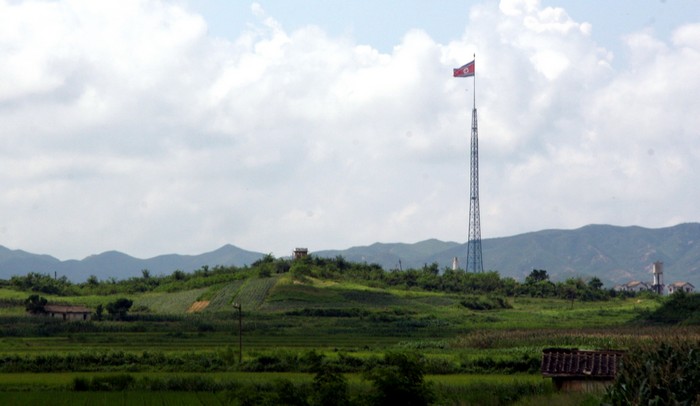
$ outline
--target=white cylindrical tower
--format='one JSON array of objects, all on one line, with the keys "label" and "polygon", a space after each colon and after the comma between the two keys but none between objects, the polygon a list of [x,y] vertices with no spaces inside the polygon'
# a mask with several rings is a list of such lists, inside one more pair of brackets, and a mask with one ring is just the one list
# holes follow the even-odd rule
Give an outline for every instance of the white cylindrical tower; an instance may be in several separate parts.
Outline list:
[{"label": "white cylindrical tower", "polygon": [[654,262],[652,271],[653,273],[653,285],[663,285],[663,262],[657,261],[658,262]]}]

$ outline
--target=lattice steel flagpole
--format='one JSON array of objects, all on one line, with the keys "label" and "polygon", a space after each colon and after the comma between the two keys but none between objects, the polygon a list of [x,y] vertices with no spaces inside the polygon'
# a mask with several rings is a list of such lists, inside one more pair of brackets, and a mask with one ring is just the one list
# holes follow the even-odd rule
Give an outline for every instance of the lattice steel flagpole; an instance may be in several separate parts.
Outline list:
[{"label": "lattice steel flagpole", "polygon": [[479,194],[478,136],[478,131],[477,112],[475,98],[475,60],[453,71],[453,77],[473,77],[473,83],[474,91],[472,116],[470,166],[469,229],[468,235],[467,252],[467,259],[466,270],[474,272],[483,272],[483,266],[481,245]]}]

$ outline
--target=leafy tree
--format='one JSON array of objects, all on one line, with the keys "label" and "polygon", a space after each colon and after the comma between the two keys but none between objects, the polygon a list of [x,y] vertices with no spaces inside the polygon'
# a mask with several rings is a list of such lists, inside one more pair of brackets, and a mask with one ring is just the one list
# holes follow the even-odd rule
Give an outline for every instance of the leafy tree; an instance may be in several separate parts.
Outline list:
[{"label": "leafy tree", "polygon": [[278,260],[275,264],[275,273],[280,274],[284,273],[289,272],[289,271],[291,267],[289,261],[282,260]]},{"label": "leafy tree", "polygon": [[95,318],[99,321],[101,321],[103,317],[104,310],[104,306],[102,304],[98,304],[95,310]]},{"label": "leafy tree", "polygon": [[541,270],[533,269],[531,273],[526,277],[525,282],[526,284],[530,285],[535,284],[540,282],[549,281],[549,275],[548,275],[546,270]]},{"label": "leafy tree", "polygon": [[196,274],[201,275],[205,277],[208,277],[210,274],[209,266],[207,265],[202,265],[200,269],[196,271]]},{"label": "leafy tree", "polygon": [[603,285],[602,281],[597,277],[593,277],[588,283],[588,287],[591,289],[595,290],[599,290],[602,289]]},{"label": "leafy tree", "polygon": [[425,264],[424,265],[422,269],[422,272],[432,275],[438,275],[439,273],[439,265],[437,262],[433,262],[431,265]]},{"label": "leafy tree", "polygon": [[312,392],[311,405],[316,406],[344,406],[349,405],[349,398],[348,394],[347,381],[344,376],[335,369],[327,365],[320,367],[314,378],[312,386]]},{"label": "leafy tree", "polygon": [[47,299],[38,295],[34,294],[29,296],[25,301],[25,307],[28,312],[32,314],[37,314],[45,312],[45,306],[47,303]]},{"label": "leafy tree", "polygon": [[259,268],[258,272],[258,276],[261,278],[267,278],[271,276],[272,274],[270,267],[264,266],[263,266]]},{"label": "leafy tree", "polygon": [[573,280],[568,280],[562,284],[558,288],[560,297],[571,301],[571,308],[573,309],[574,302],[577,296],[577,288],[576,284],[571,281]]},{"label": "leafy tree", "polygon": [[525,284],[521,287],[525,294],[528,294],[532,297],[548,297],[556,295],[556,287],[550,280],[546,270],[540,270],[535,269],[525,278]]},{"label": "leafy tree", "polygon": [[107,311],[113,317],[118,320],[125,320],[127,313],[132,306],[134,301],[124,298],[120,298],[113,302],[108,303],[106,307]]},{"label": "leafy tree", "polygon": [[434,400],[435,396],[433,389],[429,383],[424,380],[424,365],[416,354],[400,352],[390,352],[385,354],[383,363],[366,373],[366,378],[373,382],[373,392],[370,396],[370,403],[376,405],[402,405],[406,406],[421,405],[428,405]]},{"label": "leafy tree", "polygon": [[255,268],[256,267],[263,264],[270,264],[274,263],[275,259],[274,255],[272,253],[268,253],[259,259],[255,261],[251,264],[251,267]]},{"label": "leafy tree", "polygon": [[341,255],[337,255],[335,258],[335,263],[338,270],[343,271],[347,270],[347,269],[351,268],[351,264]]},{"label": "leafy tree", "polygon": [[142,275],[143,279],[149,279],[151,276],[150,271],[147,269],[142,269]]},{"label": "leafy tree", "polygon": [[42,274],[31,272],[23,276],[13,276],[10,280],[10,284],[20,290],[38,292],[49,294],[64,295],[73,293],[73,284],[64,276],[59,278],[55,278],[47,274]]},{"label": "leafy tree", "polygon": [[89,286],[94,287],[95,287],[99,285],[99,281],[96,275],[90,275],[86,281]]}]

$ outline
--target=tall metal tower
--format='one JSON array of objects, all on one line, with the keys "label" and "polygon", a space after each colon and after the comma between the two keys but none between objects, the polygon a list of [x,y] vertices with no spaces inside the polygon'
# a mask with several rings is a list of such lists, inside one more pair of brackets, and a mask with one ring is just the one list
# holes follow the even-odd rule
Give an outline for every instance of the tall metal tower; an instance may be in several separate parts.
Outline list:
[{"label": "tall metal tower", "polygon": [[478,146],[477,108],[474,106],[472,113],[471,145],[470,166],[470,184],[469,227],[466,270],[474,272],[483,272],[480,221],[479,194],[479,169]]},{"label": "tall metal tower", "polygon": [[467,257],[466,272],[483,272],[480,220],[479,195],[479,170],[478,147],[478,132],[477,111],[475,103],[475,61],[474,61],[454,70],[453,77],[474,77],[474,106],[472,112],[472,118],[470,158],[470,188],[469,211],[469,226],[467,250]]}]

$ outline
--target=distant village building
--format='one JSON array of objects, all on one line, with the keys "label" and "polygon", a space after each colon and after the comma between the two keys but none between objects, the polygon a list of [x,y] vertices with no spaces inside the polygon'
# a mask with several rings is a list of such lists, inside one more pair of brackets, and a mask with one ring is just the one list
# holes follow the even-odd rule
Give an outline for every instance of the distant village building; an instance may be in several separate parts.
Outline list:
[{"label": "distant village building", "polygon": [[688,293],[693,293],[695,289],[694,285],[688,282],[679,281],[669,285],[667,286],[669,294],[672,294],[678,291],[682,291]]},{"label": "distant village building", "polygon": [[543,350],[541,366],[541,372],[543,376],[552,378],[552,382],[558,390],[580,392],[587,392],[598,391],[612,383],[616,375],[618,367],[623,356],[624,351],[602,350],[584,350],[560,348],[548,348]]},{"label": "distant village building", "polygon": [[652,267],[653,281],[650,283],[639,281],[631,281],[625,284],[617,285],[612,289],[617,291],[634,292],[652,291],[660,295],[662,295],[666,293],[671,294],[678,291],[682,291],[687,293],[691,293],[695,291],[695,287],[691,283],[682,281],[676,282],[669,285],[664,285],[663,278],[663,262],[657,261],[654,262]]},{"label": "distant village building", "polygon": [[650,291],[652,288],[650,284],[640,281],[631,281],[625,284],[615,286],[613,290],[620,291],[631,292],[635,292]]},{"label": "distant village building", "polygon": [[308,249],[306,248],[295,248],[295,249],[293,252],[293,258],[296,259],[300,259],[306,257],[308,254]]},{"label": "distant village building", "polygon": [[92,309],[82,306],[51,305],[44,306],[44,311],[43,315],[49,317],[60,318],[64,320],[89,320],[92,313]]}]

